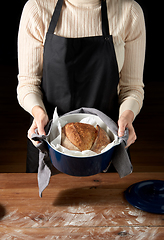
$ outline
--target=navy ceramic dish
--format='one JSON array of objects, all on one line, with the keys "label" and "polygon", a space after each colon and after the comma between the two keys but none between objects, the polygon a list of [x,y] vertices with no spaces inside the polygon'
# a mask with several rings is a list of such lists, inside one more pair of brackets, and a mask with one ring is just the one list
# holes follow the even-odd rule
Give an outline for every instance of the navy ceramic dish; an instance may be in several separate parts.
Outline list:
[{"label": "navy ceramic dish", "polygon": [[130,204],[139,209],[150,213],[160,214],[164,214],[164,181],[158,180],[147,180],[149,181],[144,181],[136,183],[130,186],[125,192],[125,197]]},{"label": "navy ceramic dish", "polygon": [[68,156],[55,150],[49,145],[49,154],[54,167],[60,171],[69,175],[76,176],[89,176],[97,174],[101,172],[107,168],[110,162],[111,157],[113,153],[114,148],[102,154],[100,154],[96,156],[84,157],[80,157]]},{"label": "navy ceramic dish", "polygon": [[[55,168],[64,173],[69,175],[76,176],[89,176],[97,174],[103,171],[108,167],[111,160],[112,155],[114,151],[115,146],[103,153],[99,154],[93,156],[83,157],[70,156],[64,153],[62,153],[56,150],[50,145],[48,141],[47,142],[49,151],[49,155],[52,162]],[[68,121],[66,122],[78,122],[84,118],[87,117],[92,116],[94,115],[88,114],[78,113],[80,114],[73,114],[65,116],[63,116],[60,118]],[[96,119],[97,124],[105,130],[108,130],[109,135],[112,140],[114,140],[115,136],[111,133],[108,128],[98,116],[94,116]]]}]

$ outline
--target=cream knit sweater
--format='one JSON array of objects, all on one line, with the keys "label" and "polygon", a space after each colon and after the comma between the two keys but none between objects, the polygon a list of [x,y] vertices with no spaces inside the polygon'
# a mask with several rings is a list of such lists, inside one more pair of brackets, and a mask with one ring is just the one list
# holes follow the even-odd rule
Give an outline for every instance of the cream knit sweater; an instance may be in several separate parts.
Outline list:
[{"label": "cream knit sweater", "polygon": [[[138,114],[142,106],[144,96],[143,87],[143,72],[145,53],[145,26],[143,12],[139,5],[133,0],[107,0],[107,4],[110,34],[113,35],[114,45],[119,69],[120,77],[118,88],[118,92],[120,104],[120,114],[126,110],[132,110],[135,116]],[[43,63],[43,56],[44,44],[49,25],[57,0],[29,0],[26,4],[23,11],[20,23],[18,38],[18,50],[19,72],[18,79],[19,81],[17,90],[19,103],[23,108],[31,114],[32,108],[37,105],[44,108],[42,100],[42,93],[40,87],[42,77]],[[101,7],[100,0],[65,0],[63,5],[61,14],[56,28],[54,33],[60,36],[75,38],[79,37],[96,36],[102,35],[101,18]]]}]

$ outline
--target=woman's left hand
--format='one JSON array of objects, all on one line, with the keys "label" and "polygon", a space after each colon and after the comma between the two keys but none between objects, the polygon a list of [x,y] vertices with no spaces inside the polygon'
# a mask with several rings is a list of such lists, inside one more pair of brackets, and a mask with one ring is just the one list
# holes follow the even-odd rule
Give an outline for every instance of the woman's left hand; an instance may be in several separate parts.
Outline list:
[{"label": "woman's left hand", "polygon": [[118,128],[119,126],[118,132],[118,136],[120,137],[124,136],[125,128],[128,128],[129,132],[129,136],[126,147],[127,148],[136,141],[137,138],[136,135],[134,128],[132,122],[133,124],[134,117],[134,113],[132,111],[128,110],[127,110],[123,112],[118,121]]}]

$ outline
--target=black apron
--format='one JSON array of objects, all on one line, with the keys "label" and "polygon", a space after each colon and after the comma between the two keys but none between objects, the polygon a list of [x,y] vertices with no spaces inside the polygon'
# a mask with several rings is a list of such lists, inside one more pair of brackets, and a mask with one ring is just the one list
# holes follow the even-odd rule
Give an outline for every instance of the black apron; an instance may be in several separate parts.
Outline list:
[{"label": "black apron", "polygon": [[[52,119],[53,113],[56,106],[57,106],[58,114],[61,115],[81,107],[86,107],[95,108],[103,112],[115,121],[118,121],[118,99],[117,88],[119,81],[119,75],[117,62],[114,47],[112,35],[109,35],[109,30],[106,0],[101,0],[102,30],[102,35],[100,36],[76,38],[67,38],[58,36],[54,34],[55,29],[59,18],[64,0],[58,0],[55,10],[53,14],[47,34],[44,47],[43,66],[43,77],[42,81],[43,101],[49,117],[49,119]],[[38,166],[38,159],[35,147],[29,142],[28,150],[27,167],[27,172],[37,172]]]}]

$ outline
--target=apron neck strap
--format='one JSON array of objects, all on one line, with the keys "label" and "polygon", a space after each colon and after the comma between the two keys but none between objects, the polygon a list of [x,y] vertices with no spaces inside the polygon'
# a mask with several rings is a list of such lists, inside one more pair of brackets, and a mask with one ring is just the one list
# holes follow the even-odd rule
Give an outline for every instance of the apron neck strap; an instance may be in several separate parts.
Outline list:
[{"label": "apron neck strap", "polygon": [[48,33],[49,33],[53,34],[57,25],[57,24],[61,11],[64,0],[58,0],[58,1],[55,8],[51,21],[49,26]]},{"label": "apron neck strap", "polygon": [[[102,28],[102,32],[103,36],[108,36],[109,34],[109,27],[108,18],[107,9],[106,0],[101,0],[101,6]],[[51,21],[49,26],[48,33],[53,34],[57,25],[57,24],[61,11],[64,0],[58,0],[58,1],[55,8]]]},{"label": "apron neck strap", "polygon": [[109,27],[108,18],[107,9],[106,0],[101,0],[101,11],[102,25],[102,33],[104,37],[109,36]]}]

